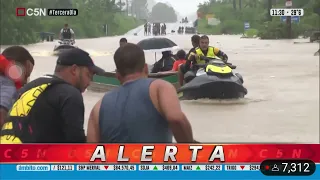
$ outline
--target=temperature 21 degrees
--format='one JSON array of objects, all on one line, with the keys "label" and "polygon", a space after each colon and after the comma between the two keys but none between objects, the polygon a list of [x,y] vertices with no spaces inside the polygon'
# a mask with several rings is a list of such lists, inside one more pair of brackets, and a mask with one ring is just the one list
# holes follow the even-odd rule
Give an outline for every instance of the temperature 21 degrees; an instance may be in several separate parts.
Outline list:
[{"label": "temperature 21 degrees", "polygon": [[272,8],[274,9],[270,9],[270,16],[303,16],[304,14],[304,10],[302,9],[293,9],[277,8]]}]

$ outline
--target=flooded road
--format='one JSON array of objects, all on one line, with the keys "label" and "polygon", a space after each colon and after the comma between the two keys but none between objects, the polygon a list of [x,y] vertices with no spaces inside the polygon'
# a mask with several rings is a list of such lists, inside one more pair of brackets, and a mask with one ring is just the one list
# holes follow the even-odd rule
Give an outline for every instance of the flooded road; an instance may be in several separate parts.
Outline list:
[{"label": "flooded road", "polygon": [[[238,66],[237,71],[243,75],[248,94],[244,100],[217,101],[208,100],[186,101],[180,102],[193,127],[195,139],[202,142],[292,142],[319,143],[319,56],[312,56],[318,48],[318,44],[293,44],[293,40],[274,40],[240,39],[240,36],[210,36],[211,45],[219,47],[229,55],[229,61]],[[112,53],[116,50],[120,37],[110,37],[106,38],[76,40],[76,45],[88,51],[93,56],[95,63],[109,71],[115,69]],[[50,55],[54,46],[54,42],[47,42],[26,46],[35,57],[36,63],[31,79],[36,78],[44,74],[52,73],[55,67],[56,57]],[[93,105],[104,95],[87,91],[84,95],[86,110],[86,121]],[[183,49],[191,48],[189,35],[167,35]],[[127,39],[131,42],[135,43],[145,37],[127,35]],[[154,63],[154,54],[146,54],[148,63]]]}]

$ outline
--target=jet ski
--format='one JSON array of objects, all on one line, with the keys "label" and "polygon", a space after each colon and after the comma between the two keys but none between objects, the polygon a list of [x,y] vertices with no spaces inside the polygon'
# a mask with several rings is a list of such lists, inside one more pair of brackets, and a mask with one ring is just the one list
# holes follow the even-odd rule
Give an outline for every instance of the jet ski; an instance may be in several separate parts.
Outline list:
[{"label": "jet ski", "polygon": [[247,89],[243,85],[244,81],[242,76],[238,73],[233,72],[234,69],[236,69],[236,66],[229,63],[220,59],[201,58],[207,60],[207,64],[198,67],[198,71],[195,73],[190,71],[185,74],[185,80],[186,84],[177,90],[179,99],[184,100],[193,100],[205,98],[210,99],[228,99],[243,98],[247,93]]},{"label": "jet ski", "polygon": [[74,46],[74,41],[70,39],[66,39],[64,40],[58,41],[59,44],[57,45],[55,45],[54,50],[53,50],[55,54],[58,54],[64,51],[65,50],[76,48],[78,47]]}]

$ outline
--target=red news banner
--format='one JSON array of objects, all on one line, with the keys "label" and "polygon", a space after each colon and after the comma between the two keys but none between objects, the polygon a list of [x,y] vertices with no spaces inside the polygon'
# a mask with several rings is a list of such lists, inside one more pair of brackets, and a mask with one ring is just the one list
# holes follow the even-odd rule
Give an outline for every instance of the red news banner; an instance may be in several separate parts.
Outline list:
[{"label": "red news banner", "polygon": [[99,163],[103,162],[112,163],[126,162],[131,163],[141,163],[145,162],[160,163],[174,162],[181,163],[202,163],[219,162],[234,163],[238,162],[259,163],[266,159],[278,158],[289,159],[293,158],[308,159],[320,164],[320,144],[237,144],[233,145],[229,144],[224,145],[208,144],[147,144],[107,144],[103,145],[91,144],[30,144],[8,145],[2,144],[0,147],[0,163],[19,163],[23,162],[28,163],[44,162],[70,163],[85,163],[94,162]]}]

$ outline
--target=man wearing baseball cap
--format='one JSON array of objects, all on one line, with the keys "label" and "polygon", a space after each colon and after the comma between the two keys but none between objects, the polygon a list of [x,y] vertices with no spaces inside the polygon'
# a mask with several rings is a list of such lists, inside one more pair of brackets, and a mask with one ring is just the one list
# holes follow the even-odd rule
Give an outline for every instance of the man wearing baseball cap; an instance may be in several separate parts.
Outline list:
[{"label": "man wearing baseball cap", "polygon": [[80,49],[71,49],[60,54],[56,65],[54,75],[48,75],[39,78],[29,83],[22,88],[18,99],[14,104],[12,109],[8,113],[9,117],[7,121],[4,125],[1,131],[1,138],[0,142],[3,144],[22,143],[83,143],[86,141],[83,127],[84,121],[84,106],[82,94],[89,85],[94,74],[103,74],[104,70],[96,66],[87,52]]},{"label": "man wearing baseball cap", "polygon": [[91,58],[88,53],[80,49],[76,48],[70,50],[65,53],[61,53],[59,57],[58,58],[56,67],[55,71],[55,75],[59,76],[63,76],[63,77],[67,82],[71,82],[71,84],[82,92],[84,92],[87,87],[89,86],[90,82],[92,79],[93,74],[103,75],[106,72],[101,68],[96,66]]}]

